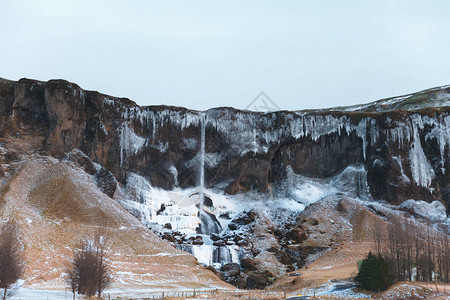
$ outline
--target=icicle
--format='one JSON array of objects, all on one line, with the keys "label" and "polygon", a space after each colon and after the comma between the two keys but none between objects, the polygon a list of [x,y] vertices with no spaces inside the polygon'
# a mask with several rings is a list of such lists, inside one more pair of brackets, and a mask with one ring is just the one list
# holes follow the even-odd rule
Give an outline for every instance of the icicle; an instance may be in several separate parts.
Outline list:
[{"label": "icicle", "polygon": [[434,172],[429,163],[423,151],[419,135],[419,131],[416,124],[412,123],[414,135],[414,140],[410,150],[409,155],[412,176],[415,183],[420,186],[427,187],[431,185],[432,180],[435,176]]}]

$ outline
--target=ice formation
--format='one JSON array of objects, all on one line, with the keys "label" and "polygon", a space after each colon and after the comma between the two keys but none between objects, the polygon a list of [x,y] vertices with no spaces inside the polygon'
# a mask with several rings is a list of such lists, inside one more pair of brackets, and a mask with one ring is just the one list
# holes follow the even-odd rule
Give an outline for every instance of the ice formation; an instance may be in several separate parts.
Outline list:
[{"label": "ice formation", "polygon": [[125,158],[132,154],[136,155],[140,149],[144,146],[146,139],[137,135],[129,126],[126,121],[122,126],[120,130],[120,161],[122,165]]},{"label": "ice formation", "polygon": [[414,141],[410,150],[409,155],[412,177],[416,184],[425,187],[429,187],[432,181],[435,176],[434,172],[427,159],[423,150],[418,132],[415,125],[414,125],[413,129],[414,133]]},{"label": "ice formation", "polygon": [[447,219],[447,215],[445,207],[442,203],[438,201],[434,201],[430,203],[420,200],[416,200],[410,199],[403,202],[399,207],[406,210],[409,210],[414,213],[414,214],[427,219],[433,222],[445,222]]}]

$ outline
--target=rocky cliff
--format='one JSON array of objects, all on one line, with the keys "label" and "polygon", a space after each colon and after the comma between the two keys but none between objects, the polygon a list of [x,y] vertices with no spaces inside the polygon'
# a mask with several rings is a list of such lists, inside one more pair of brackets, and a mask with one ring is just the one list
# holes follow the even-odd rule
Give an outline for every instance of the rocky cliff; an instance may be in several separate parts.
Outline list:
[{"label": "rocky cliff", "polygon": [[[401,97],[387,99],[361,106],[323,110],[263,113],[237,110],[232,108],[216,108],[201,112],[178,107],[160,106],[140,107],[128,99],[111,97],[97,92],[84,90],[75,84],[61,80],[40,81],[24,79],[15,82],[1,79],[0,84],[0,136],[25,137],[31,135],[43,138],[35,146],[34,151],[48,153],[55,157],[63,157],[74,149],[79,149],[93,161],[103,166],[106,175],[112,173],[120,183],[126,184],[129,172],[142,176],[154,186],[168,190],[175,187],[188,188],[198,185],[201,126],[205,128],[205,186],[210,188],[219,187],[229,194],[237,194],[252,191],[269,194],[276,193],[279,185],[286,178],[288,169],[302,176],[324,179],[337,175],[349,166],[356,165],[365,167],[370,195],[375,199],[381,199],[396,204],[411,198],[430,202],[436,200],[444,202],[448,210],[450,203],[450,179],[449,175],[450,151],[450,87],[437,88]],[[112,195],[116,186],[112,185],[104,191]]]}]

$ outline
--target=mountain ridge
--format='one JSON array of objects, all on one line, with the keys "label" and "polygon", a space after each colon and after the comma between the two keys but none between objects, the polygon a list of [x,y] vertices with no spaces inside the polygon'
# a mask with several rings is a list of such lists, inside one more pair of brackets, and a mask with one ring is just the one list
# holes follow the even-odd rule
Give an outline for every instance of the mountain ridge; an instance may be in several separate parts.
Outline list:
[{"label": "mountain ridge", "polygon": [[[418,109],[421,109],[431,107],[445,107],[450,106],[450,85],[437,86],[435,87],[397,96],[389,97],[359,104],[355,104],[346,106],[333,106],[325,108],[290,110],[286,110],[282,109],[274,111],[265,112],[255,111],[244,109],[240,109],[228,106],[222,106],[214,107],[204,110],[198,110],[176,105],[155,104],[149,105],[141,105],[129,98],[125,97],[119,97],[103,93],[96,90],[87,90],[82,88],[76,83],[63,79],[50,79],[47,81],[41,81],[36,79],[26,78],[21,78],[17,81],[7,79],[0,77],[0,80],[11,84],[15,82],[25,81],[35,83],[45,84],[49,82],[59,82],[74,85],[85,92],[97,93],[105,97],[133,103],[142,108],[156,108],[158,107],[174,109],[186,110],[194,112],[206,112],[210,110],[227,109],[244,112],[263,113],[261,114],[279,112],[299,112],[340,111],[351,112],[349,111],[370,112],[374,112],[370,110],[360,110],[363,109],[369,109],[377,104],[382,104],[388,101],[400,99],[405,100],[408,98],[414,97],[420,95],[426,96],[436,92],[442,92],[444,89],[446,94],[449,94],[448,98],[442,105],[436,106],[424,106]],[[404,109],[407,110],[418,110],[416,109]],[[400,109],[402,108],[395,107],[394,109]],[[403,104],[397,102],[394,104]],[[425,101],[428,99],[422,99]],[[387,110],[381,110],[385,112]]]}]

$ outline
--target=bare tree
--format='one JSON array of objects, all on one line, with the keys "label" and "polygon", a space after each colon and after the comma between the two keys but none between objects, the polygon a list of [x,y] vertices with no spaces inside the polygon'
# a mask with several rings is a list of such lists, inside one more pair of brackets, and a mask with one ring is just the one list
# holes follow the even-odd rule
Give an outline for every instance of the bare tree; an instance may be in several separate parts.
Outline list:
[{"label": "bare tree", "polygon": [[109,266],[107,263],[107,249],[106,236],[103,231],[98,231],[94,237],[88,238],[80,241],[77,248],[74,252],[74,258],[66,267],[66,281],[75,296],[75,292],[91,297],[97,293],[100,298],[104,290],[109,287],[112,281]]},{"label": "bare tree", "polygon": [[382,248],[383,236],[382,227],[380,226],[374,226],[373,230],[372,231],[372,236],[376,253],[379,254],[381,254]]},{"label": "bare tree", "polygon": [[10,294],[8,290],[23,274],[24,270],[24,261],[23,254],[18,237],[18,225],[14,220],[10,220],[1,227],[0,238],[0,288],[3,289],[3,294],[2,299],[5,300]]},{"label": "bare tree", "polygon": [[96,275],[97,279],[97,291],[98,297],[101,297],[102,291],[109,287],[112,283],[112,279],[109,267],[106,262],[107,256],[108,237],[104,230],[101,229],[97,231],[95,238],[95,243],[96,247],[95,247],[97,263],[97,271]]},{"label": "bare tree", "polygon": [[77,266],[75,264],[76,259],[73,260],[75,261],[72,261],[66,264],[65,269],[66,276],[65,280],[66,282],[69,286],[73,294],[73,300],[75,300],[75,295],[78,289],[79,277],[80,276],[79,272],[80,268]]},{"label": "bare tree", "polygon": [[450,250],[448,229],[444,230],[440,230],[431,224],[408,220],[403,218],[395,218],[391,223],[386,241],[383,241],[382,250],[385,257],[389,264],[392,278],[396,281],[409,280],[413,280],[429,282],[437,281],[447,283],[449,282],[450,260]]}]

